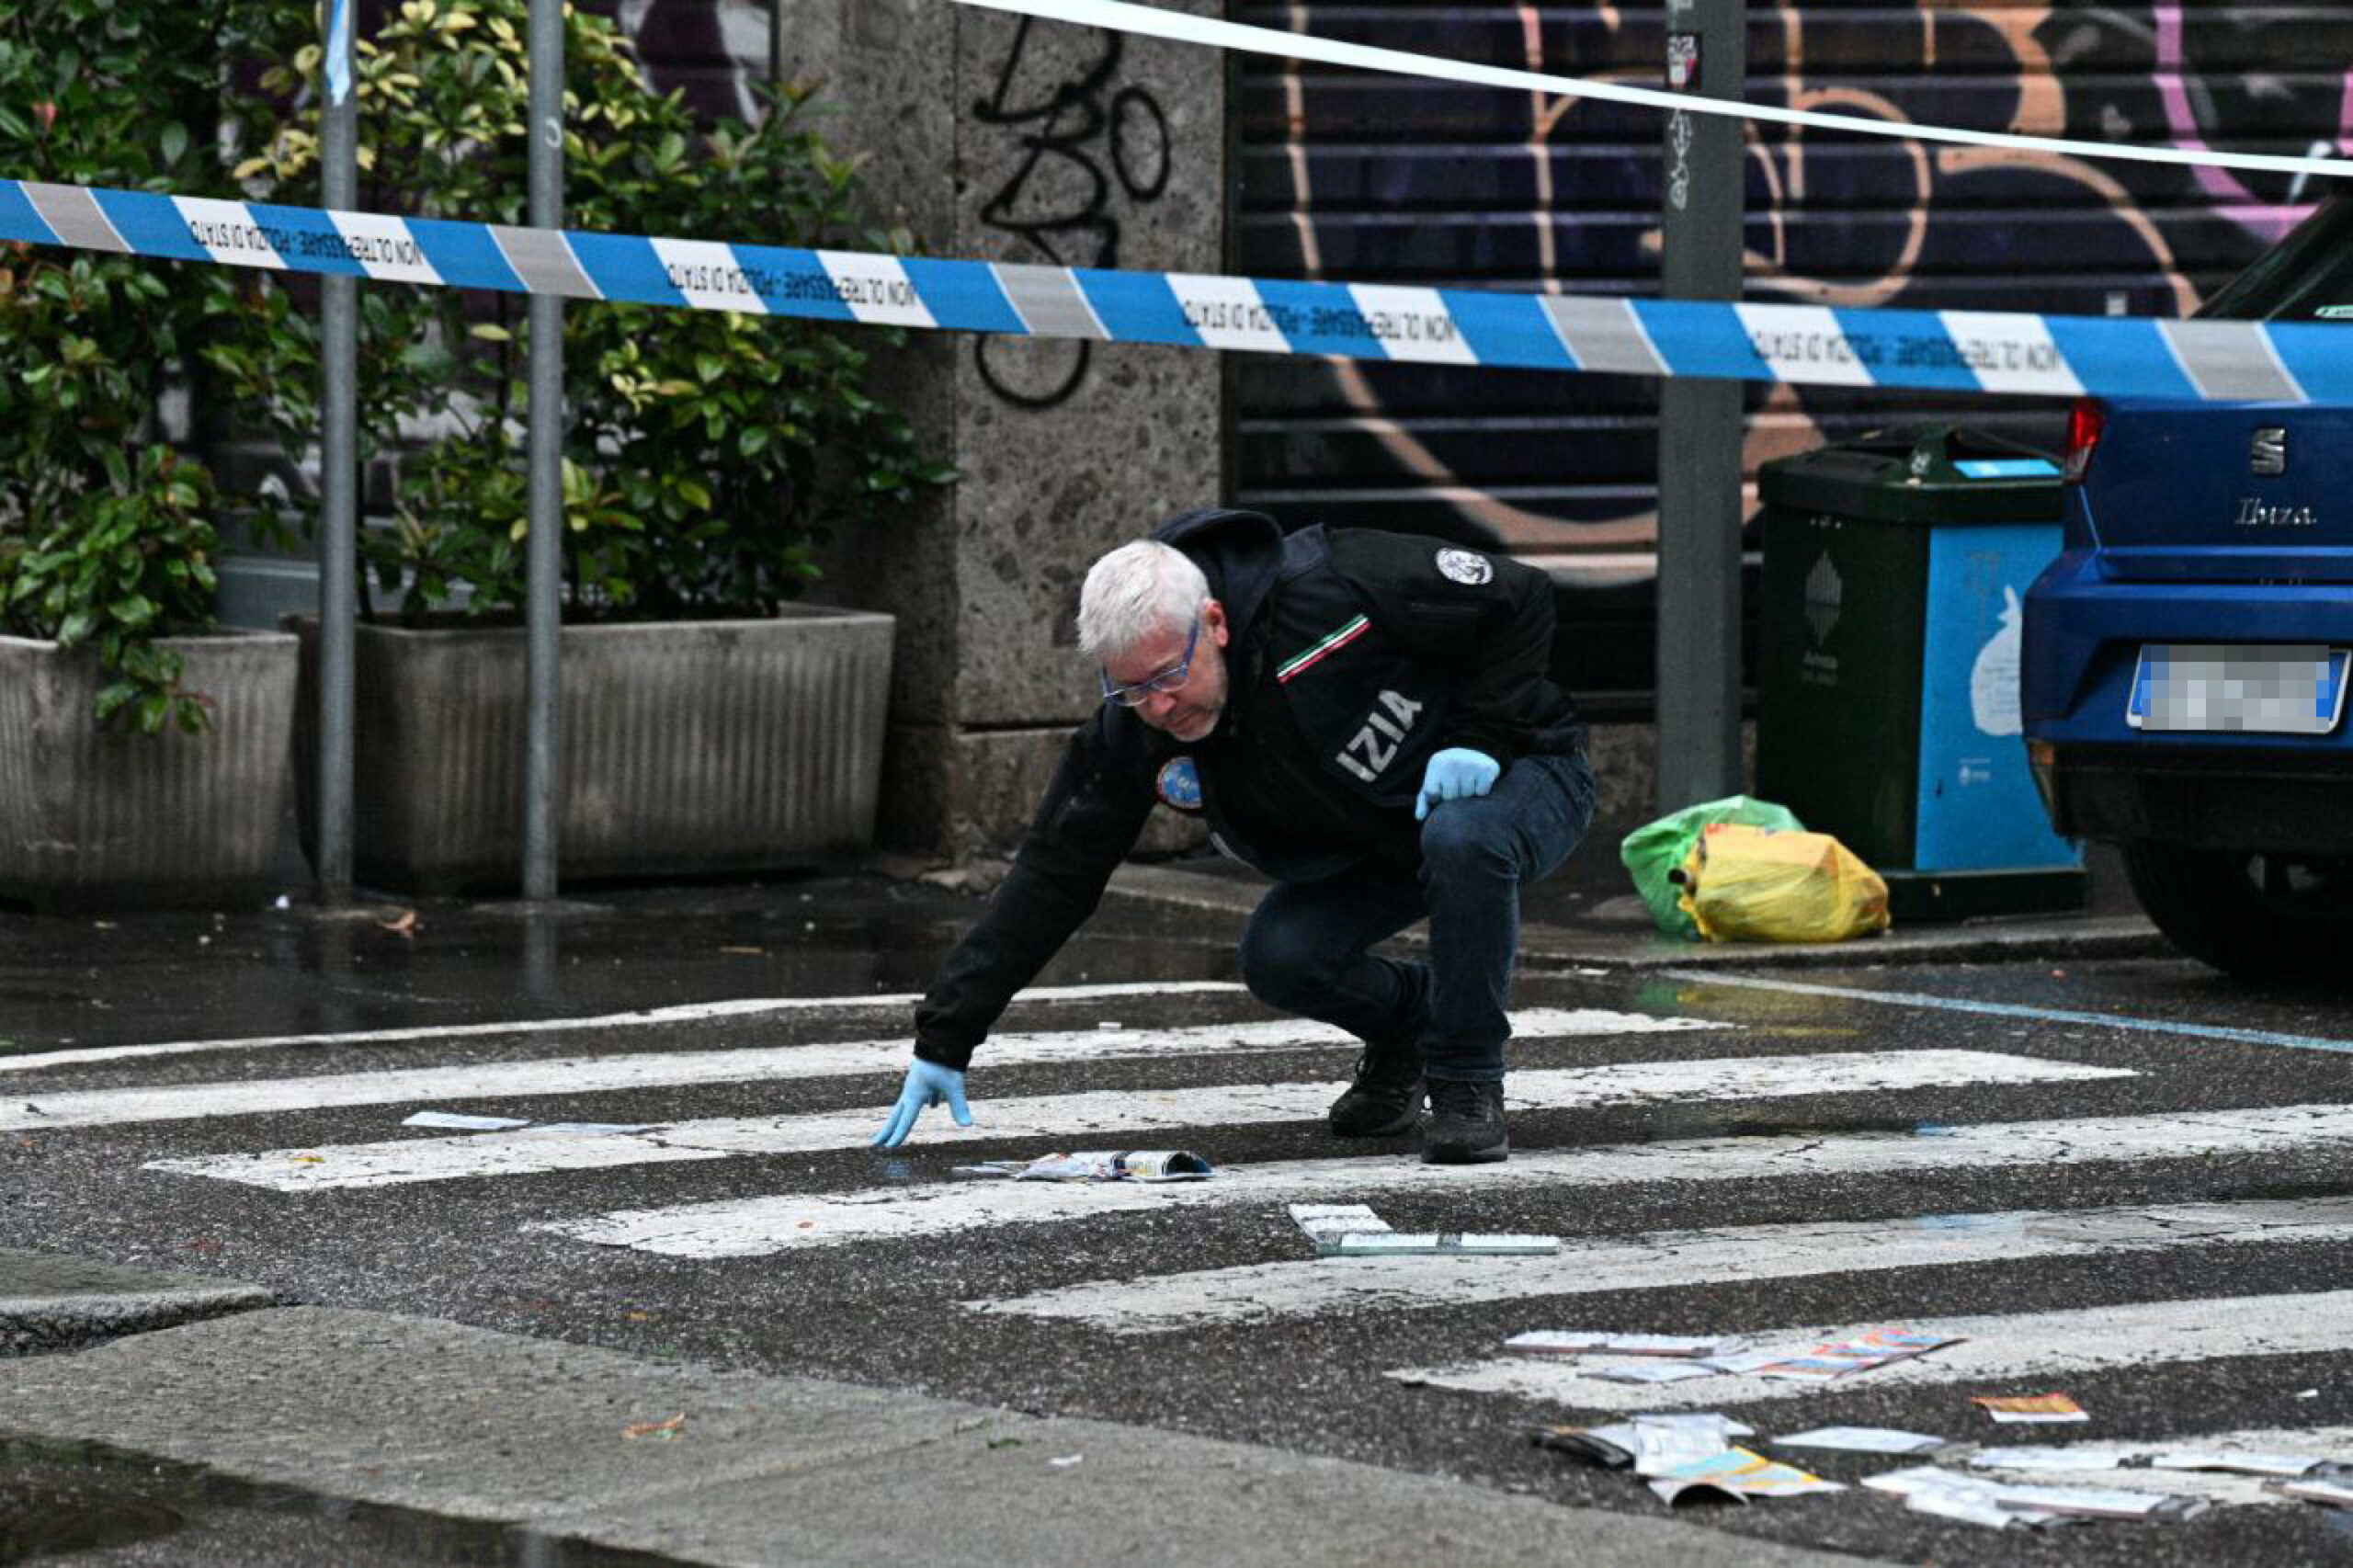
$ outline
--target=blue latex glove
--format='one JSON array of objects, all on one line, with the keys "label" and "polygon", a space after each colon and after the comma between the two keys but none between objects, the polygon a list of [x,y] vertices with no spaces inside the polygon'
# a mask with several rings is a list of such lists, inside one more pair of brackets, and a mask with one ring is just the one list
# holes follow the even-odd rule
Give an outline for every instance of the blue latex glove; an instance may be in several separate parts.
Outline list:
[{"label": "blue latex glove", "polygon": [[1461,747],[1448,747],[1434,754],[1427,763],[1416,804],[1415,820],[1426,821],[1433,806],[1440,801],[1487,795],[1502,771],[1499,762],[1481,752]]},{"label": "blue latex glove", "polygon": [[883,1128],[870,1140],[872,1147],[895,1148],[906,1140],[924,1108],[944,1102],[959,1126],[972,1126],[973,1119],[965,1099],[965,1073],[918,1058],[911,1064],[900,1096]]}]

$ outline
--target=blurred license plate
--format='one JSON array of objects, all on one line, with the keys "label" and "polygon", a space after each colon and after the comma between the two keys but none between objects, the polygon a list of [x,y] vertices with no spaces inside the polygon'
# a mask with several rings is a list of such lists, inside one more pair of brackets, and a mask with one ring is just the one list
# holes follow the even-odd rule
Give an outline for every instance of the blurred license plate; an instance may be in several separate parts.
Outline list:
[{"label": "blurred license plate", "polygon": [[2319,734],[2334,732],[2341,718],[2346,697],[2348,650],[2317,645],[2147,644],[2143,647],[2127,709],[2127,722],[2150,731],[2262,733]]}]

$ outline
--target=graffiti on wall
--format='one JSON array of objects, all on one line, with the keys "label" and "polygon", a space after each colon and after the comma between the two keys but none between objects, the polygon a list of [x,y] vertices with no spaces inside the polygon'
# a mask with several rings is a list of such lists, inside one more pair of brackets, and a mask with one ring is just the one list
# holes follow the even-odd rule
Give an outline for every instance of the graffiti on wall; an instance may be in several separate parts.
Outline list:
[{"label": "graffiti on wall", "polygon": [[[1242,67],[1240,267],[1262,274],[1641,293],[1654,287],[1665,164],[1654,114],[1583,99],[1459,87],[1253,61]],[[1747,137],[1747,270],[1756,295],[1814,303],[2178,315],[2295,223],[2317,196],[2296,177],[2132,165],[1760,127]],[[1753,0],[1749,38],[1752,97],[1874,118],[2189,148],[2300,153],[2353,147],[2353,19],[2274,0],[2019,4],[2015,0],[1921,0],[1911,9]],[[1640,381],[1302,360],[1256,363],[1235,382],[1242,497],[1290,515],[1361,515],[1537,552],[1642,552],[1652,540],[1653,388]],[[1126,74],[1120,38],[1006,20],[968,117],[999,142],[979,157],[983,220],[1017,260],[1119,266],[1122,222],[1167,187],[1170,138],[1161,106]],[[1382,8],[1294,0],[1277,25],[1441,55],[1653,85],[1666,51],[1657,8],[1446,4]],[[614,0],[655,82],[710,109],[742,112],[766,56],[770,0]],[[1836,390],[1775,387],[1749,391],[1751,466],[1891,406]],[[1008,402],[1044,408],[1069,397],[1088,373],[1085,344],[974,343],[980,373]],[[1972,420],[2006,415],[1981,400],[1955,406]]]},{"label": "graffiti on wall", "polygon": [[[1747,271],[1755,296],[1808,303],[2179,315],[2306,213],[2317,194],[2297,179],[2134,165],[1758,126],[1747,131]],[[1245,196],[1244,268],[1358,279],[1440,277],[1502,287],[1622,292],[1654,290],[1665,168],[1656,117],[1624,106],[1437,85],[1384,83],[1270,63],[1244,90],[1245,166],[1262,177]],[[1876,119],[2181,147],[2302,153],[2353,144],[2353,17],[2320,23],[2308,8],[2194,6],[2174,0],[2109,6],[1926,0],[1915,9],[1833,10],[1783,0],[1750,10],[1751,97]],[[1594,378],[1558,378],[1513,400],[1449,369],[1313,364],[1242,384],[1245,493],[1310,494],[1324,516],[1348,506],[1532,552],[1641,551],[1654,537],[1646,387]],[[1647,85],[1660,82],[1665,43],[1655,11],[1539,6],[1421,8],[1383,32],[1358,10],[1309,0],[1288,8],[1294,28],[1438,54]],[[1750,391],[1751,463],[1819,441],[1828,423],[1868,416],[1857,393],[1782,387]],[[1558,431],[1552,475],[1529,470],[1529,431]],[[1415,142],[1455,144],[1455,168],[1417,170]],[[1497,409],[1486,439],[1463,410]]]},{"label": "graffiti on wall", "polygon": [[[1120,266],[1123,224],[1166,192],[1174,168],[1167,113],[1153,90],[1128,72],[1126,39],[1116,32],[1038,26],[1027,17],[1000,22],[1005,42],[983,67],[989,89],[965,107],[970,122],[1001,139],[973,158],[986,174],[978,221],[1005,241],[997,258],[1051,265],[1111,267]],[[750,88],[767,68],[772,0],[619,0],[616,17],[635,41],[651,84],[659,91],[680,90],[699,110],[749,118],[756,103]],[[995,396],[1014,406],[1047,410],[1065,403],[1086,381],[1093,352],[1086,341],[1019,341],[980,337],[971,345],[978,375]],[[849,18],[869,30],[886,9],[863,0]]]},{"label": "graffiti on wall", "polygon": [[[1113,268],[1120,265],[1123,208],[1156,201],[1166,190],[1171,172],[1169,127],[1165,111],[1146,86],[1120,81],[1125,40],[1118,32],[1090,31],[1075,58],[1041,49],[1032,18],[1022,17],[1014,28],[990,92],[969,108],[974,122],[1011,135],[1010,159],[979,210],[982,223],[1016,242],[1015,257],[1052,265]],[[995,396],[1017,406],[1040,410],[1058,406],[1073,395],[1087,375],[1092,346],[1083,340],[1044,348],[980,336],[972,344],[978,372]]]}]

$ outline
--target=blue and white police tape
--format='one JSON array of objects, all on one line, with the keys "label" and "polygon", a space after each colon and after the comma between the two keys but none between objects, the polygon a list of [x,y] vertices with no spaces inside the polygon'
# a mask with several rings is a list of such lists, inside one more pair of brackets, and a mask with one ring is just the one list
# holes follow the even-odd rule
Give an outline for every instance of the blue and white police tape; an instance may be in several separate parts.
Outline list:
[{"label": "blue and white police tape", "polygon": [[2265,324],[1684,301],[1042,267],[427,220],[0,179],[0,239],[163,258],[364,277],[371,279],[927,329],[1471,366],[2039,395],[2132,394],[2195,401],[2353,402],[2353,329],[2327,323]]}]

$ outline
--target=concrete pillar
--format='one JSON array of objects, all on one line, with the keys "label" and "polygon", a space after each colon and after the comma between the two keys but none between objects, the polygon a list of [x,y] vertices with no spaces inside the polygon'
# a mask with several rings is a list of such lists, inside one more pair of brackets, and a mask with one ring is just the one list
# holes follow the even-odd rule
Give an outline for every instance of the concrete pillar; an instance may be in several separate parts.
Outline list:
[{"label": "concrete pillar", "polygon": [[[1077,588],[1091,560],[1182,507],[1217,503],[1222,493],[1219,362],[1200,350],[926,335],[886,357],[885,387],[964,476],[951,493],[866,537],[834,541],[822,597],[896,613],[900,626],[881,831],[886,845],[961,858],[1011,847],[1027,825],[1069,730],[1095,705],[1093,676],[1074,652]],[[887,217],[936,256],[1156,270],[1223,271],[1226,64],[1217,52],[965,7],[905,0],[785,0],[787,70],[824,78],[838,141],[866,154],[866,186]],[[1215,0],[1187,0],[1187,8],[1214,15]]]}]

